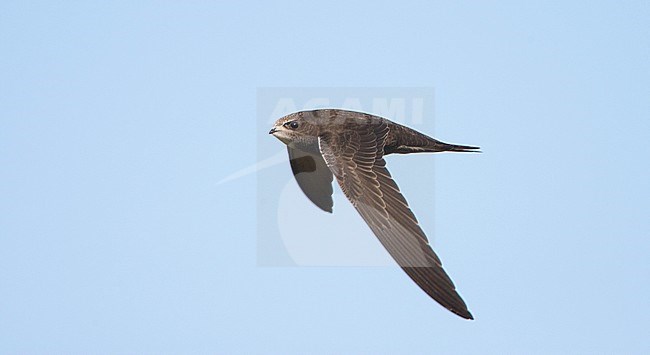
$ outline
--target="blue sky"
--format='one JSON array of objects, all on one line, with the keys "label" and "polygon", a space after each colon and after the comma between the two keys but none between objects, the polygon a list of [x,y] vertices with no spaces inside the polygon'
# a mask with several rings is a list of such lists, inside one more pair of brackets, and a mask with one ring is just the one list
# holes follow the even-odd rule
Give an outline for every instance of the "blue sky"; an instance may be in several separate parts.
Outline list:
[{"label": "blue sky", "polygon": [[[365,353],[649,353],[650,316],[650,196],[648,163],[650,122],[650,7],[646,1],[560,2],[316,2],[63,2],[4,1],[0,11],[0,353]],[[221,179],[262,159],[284,149],[268,133],[257,112],[259,88],[434,88],[435,116],[413,127],[447,141],[482,146],[483,155],[429,155],[390,157],[388,165],[461,292],[477,320],[464,322],[434,303],[397,268],[386,266],[267,266],[258,261],[268,212],[303,220],[310,211],[267,208],[261,191],[281,193],[291,178],[287,162],[219,185]],[[333,216],[321,215],[325,223],[344,214],[346,201],[338,195]],[[417,173],[435,166],[434,177]]]}]

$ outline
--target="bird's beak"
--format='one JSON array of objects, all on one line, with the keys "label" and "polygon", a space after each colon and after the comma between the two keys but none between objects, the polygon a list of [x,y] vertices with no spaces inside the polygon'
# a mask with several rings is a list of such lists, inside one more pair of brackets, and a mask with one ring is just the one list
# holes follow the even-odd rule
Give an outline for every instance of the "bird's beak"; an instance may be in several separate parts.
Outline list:
[{"label": "bird's beak", "polygon": [[273,133],[277,132],[277,130],[274,126],[269,132],[269,134],[275,134]]}]

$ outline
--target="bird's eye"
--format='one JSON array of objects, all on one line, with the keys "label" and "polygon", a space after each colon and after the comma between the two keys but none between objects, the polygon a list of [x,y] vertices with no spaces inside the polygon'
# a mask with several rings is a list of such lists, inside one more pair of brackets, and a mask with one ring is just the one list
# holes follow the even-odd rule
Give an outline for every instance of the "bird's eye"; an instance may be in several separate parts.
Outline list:
[{"label": "bird's eye", "polygon": [[292,121],[288,123],[290,128],[294,129],[298,128],[299,125],[298,122],[294,121]]}]

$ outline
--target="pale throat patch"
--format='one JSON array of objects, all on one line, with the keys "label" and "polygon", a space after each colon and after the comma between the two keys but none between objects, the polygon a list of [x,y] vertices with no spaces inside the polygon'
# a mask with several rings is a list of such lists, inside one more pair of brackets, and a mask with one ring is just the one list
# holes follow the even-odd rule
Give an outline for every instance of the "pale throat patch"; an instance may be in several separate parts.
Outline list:
[{"label": "pale throat patch", "polygon": [[282,132],[283,131],[279,131],[273,134],[274,136],[285,144],[288,145],[290,145],[291,141],[290,137]]}]

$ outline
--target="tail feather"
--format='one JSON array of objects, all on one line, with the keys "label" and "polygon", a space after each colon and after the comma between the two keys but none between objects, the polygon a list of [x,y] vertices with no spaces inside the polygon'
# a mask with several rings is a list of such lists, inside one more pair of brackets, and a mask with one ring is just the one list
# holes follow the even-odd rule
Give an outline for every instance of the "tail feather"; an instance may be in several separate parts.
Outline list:
[{"label": "tail feather", "polygon": [[389,121],[389,131],[384,148],[384,154],[403,154],[423,152],[480,152],[478,147],[472,146],[451,144],[442,142],[408,127]]},{"label": "tail feather", "polygon": [[402,145],[395,147],[385,147],[385,154],[394,154],[425,153],[429,152],[433,153],[438,152],[464,152],[481,153],[480,147],[450,144],[431,139],[427,144],[419,145]]},{"label": "tail feather", "polygon": [[441,142],[437,142],[439,143],[433,146],[434,150],[432,151],[438,151],[438,152],[442,151],[457,152],[470,152],[481,153],[480,148],[480,147],[460,145],[450,144],[445,143]]}]

